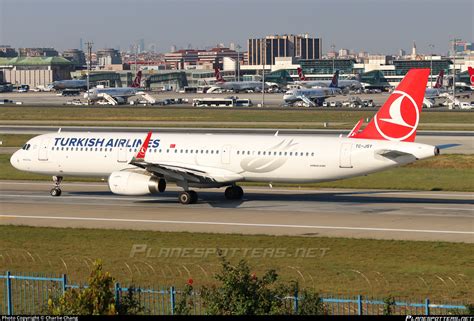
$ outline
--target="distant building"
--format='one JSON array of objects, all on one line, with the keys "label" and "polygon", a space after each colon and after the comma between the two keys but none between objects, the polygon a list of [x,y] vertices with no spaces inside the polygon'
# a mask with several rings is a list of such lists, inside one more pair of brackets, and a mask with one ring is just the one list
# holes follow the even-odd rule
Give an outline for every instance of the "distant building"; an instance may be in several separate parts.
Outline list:
[{"label": "distant building", "polygon": [[71,79],[70,73],[74,70],[74,64],[68,60],[62,57],[17,57],[15,58],[0,58],[0,71],[3,73],[5,82],[9,82],[13,84],[25,84],[34,87],[41,85],[46,86],[56,80]]},{"label": "distant building", "polygon": [[53,48],[19,48],[19,56],[22,57],[55,57],[59,56],[59,53]]},{"label": "distant building", "polygon": [[84,52],[80,50],[76,49],[68,49],[63,52],[62,56],[67,59],[73,63],[77,66],[82,66],[86,65],[86,61]]},{"label": "distant building", "polygon": [[18,55],[17,51],[15,49],[8,45],[0,45],[0,57],[17,57]]},{"label": "distant building", "polygon": [[97,61],[99,66],[111,65],[116,64],[122,64],[122,61],[120,53],[118,50],[110,48],[105,48],[107,49],[98,50],[96,54],[97,56]]},{"label": "distant building", "polygon": [[403,49],[399,49],[399,53],[397,54],[401,57],[404,57],[406,55],[406,51]]},{"label": "distant building", "polygon": [[322,54],[322,43],[320,38],[312,38],[307,34],[302,35],[281,35],[267,36],[264,38],[260,38],[248,39],[248,65],[274,65],[276,57],[296,57],[302,59],[320,59]]},{"label": "distant building", "polygon": [[164,55],[165,64],[169,66],[173,69],[187,69],[193,66],[203,66],[209,69],[213,69],[214,67],[218,67],[222,68],[224,58],[231,58],[237,60],[238,55],[241,61],[243,60],[243,55],[238,53],[234,50],[224,47],[216,47],[208,50],[188,49],[179,50],[175,52],[168,53]]}]

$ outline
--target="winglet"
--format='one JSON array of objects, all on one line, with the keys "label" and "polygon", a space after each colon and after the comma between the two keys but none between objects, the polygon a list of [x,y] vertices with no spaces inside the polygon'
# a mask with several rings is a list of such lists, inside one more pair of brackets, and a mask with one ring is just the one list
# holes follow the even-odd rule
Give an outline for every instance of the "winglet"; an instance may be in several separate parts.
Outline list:
[{"label": "winglet", "polygon": [[147,135],[144,142],[140,148],[137,153],[133,158],[132,161],[143,161],[145,157],[146,152],[148,148],[149,143],[152,135],[152,131],[149,131]]},{"label": "winglet", "polygon": [[352,137],[358,133],[363,123],[364,119],[363,118],[359,120],[347,136],[348,138]]}]

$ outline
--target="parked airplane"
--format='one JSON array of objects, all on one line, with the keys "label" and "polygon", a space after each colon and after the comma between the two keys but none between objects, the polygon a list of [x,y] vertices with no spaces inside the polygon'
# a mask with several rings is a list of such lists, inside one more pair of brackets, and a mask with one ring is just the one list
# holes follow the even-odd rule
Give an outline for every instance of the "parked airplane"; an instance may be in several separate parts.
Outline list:
[{"label": "parked airplane", "polygon": [[339,72],[340,71],[336,70],[331,80],[307,80],[301,68],[297,68],[298,75],[300,80],[295,83],[308,88],[319,87],[328,87],[344,89],[349,89],[353,90],[362,88],[361,83],[357,80],[339,80]]},{"label": "parked airplane", "polygon": [[135,79],[130,87],[121,87],[99,88],[97,87],[90,90],[83,95],[85,99],[89,98],[91,101],[95,101],[109,98],[110,97],[118,103],[125,103],[129,97],[136,95],[138,92],[142,91],[141,86],[141,82],[142,72],[138,71]]},{"label": "parked airplane", "polygon": [[474,68],[473,68],[469,66],[468,69],[469,77],[470,75],[471,90],[474,90]]},{"label": "parked airplane", "polygon": [[286,104],[293,104],[298,101],[302,101],[309,106],[321,106],[326,98],[337,95],[342,93],[341,89],[337,88],[330,87],[326,88],[322,88],[300,89],[293,89],[289,90],[284,94],[283,99]]},{"label": "parked airplane", "polygon": [[[206,92],[211,93],[217,89],[222,89],[235,91],[233,92],[238,93],[241,91],[245,91],[250,90],[257,92],[262,90],[262,81],[226,81],[222,76],[219,69],[215,67],[215,71],[216,83]],[[265,88],[269,87],[265,83]]]},{"label": "parked airplane", "polygon": [[443,87],[444,71],[445,70],[441,70],[439,73],[438,77],[437,77],[435,85],[431,88],[426,88],[425,93],[425,98],[428,99],[432,99],[437,98],[441,95],[439,94],[446,92]]},{"label": "parked airplane", "polygon": [[412,69],[405,77],[364,130],[359,132],[360,120],[349,137],[293,136],[268,135],[180,134],[173,133],[157,134],[90,132],[50,133],[34,137],[11,156],[11,164],[19,170],[43,174],[52,175],[56,185],[51,191],[52,197],[61,195],[60,183],[64,176],[108,177],[109,188],[113,193],[123,195],[138,195],[153,194],[165,191],[168,182],[172,181],[185,190],[179,194],[179,201],[183,204],[195,203],[198,199],[197,193],[190,188],[212,188],[227,187],[225,194],[227,199],[242,199],[243,191],[237,182],[264,182],[305,183],[337,180],[373,173],[438,155],[439,149],[453,146],[433,146],[414,142],[422,108],[423,97],[430,69]]},{"label": "parked airplane", "polygon": [[53,89],[58,90],[74,89],[81,90],[86,90],[87,88],[87,81],[82,79],[74,79],[70,80],[65,80],[55,81],[50,85]]}]

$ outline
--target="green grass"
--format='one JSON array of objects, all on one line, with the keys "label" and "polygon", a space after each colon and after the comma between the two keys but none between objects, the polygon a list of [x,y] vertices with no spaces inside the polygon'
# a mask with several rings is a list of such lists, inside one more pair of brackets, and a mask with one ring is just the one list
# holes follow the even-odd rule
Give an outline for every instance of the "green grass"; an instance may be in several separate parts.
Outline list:
[{"label": "green grass", "polygon": [[24,145],[30,138],[37,136],[38,135],[30,134],[0,134],[0,140],[2,143],[0,147],[20,147]]},{"label": "green grass", "polygon": [[[95,107],[91,108],[83,107],[40,107],[2,107],[0,121],[12,120],[25,121],[32,120],[53,121],[110,121],[114,122],[121,121],[192,121],[215,122],[295,122],[345,122],[353,124],[361,118],[373,117],[374,112],[361,110],[353,111],[309,110],[264,110],[224,109],[219,111],[206,109],[152,108],[139,108]],[[466,112],[427,112],[422,114],[420,124],[441,123],[470,124],[474,123],[474,113]]]},{"label": "green grass", "polygon": [[[309,184],[301,185],[301,187],[326,188],[351,188],[423,190],[465,191],[468,192],[474,192],[474,155],[443,155],[418,162],[410,165],[366,176],[331,182],[315,184]],[[12,167],[9,161],[10,155],[4,154],[0,156],[0,179],[5,180],[50,180],[50,176],[38,175],[19,171]],[[99,181],[99,179],[66,177],[67,181]],[[275,184],[275,186],[283,186],[280,184]],[[255,185],[265,185],[263,184],[252,184]]]},{"label": "green grass", "polygon": [[[168,257],[159,255],[161,249],[171,249],[188,248],[194,255],[197,248],[229,248],[252,249],[282,249],[286,255],[279,257],[263,256],[253,257],[248,253],[246,257],[256,273],[261,275],[265,269],[275,268],[284,280],[298,280],[303,287],[313,288],[323,293],[372,295],[378,297],[391,295],[419,300],[428,296],[431,300],[464,300],[474,297],[474,254],[471,244],[435,242],[349,239],[343,238],[271,236],[252,235],[189,233],[184,232],[178,233],[143,231],[53,228],[12,226],[0,226],[0,270],[18,272],[66,273],[71,282],[85,281],[93,260],[102,259],[106,269],[123,284],[175,286],[181,287],[190,276],[197,287],[214,283],[213,275],[219,268],[217,257],[213,254],[203,257],[196,255],[190,257],[175,255]],[[130,252],[134,244],[145,244],[150,252],[150,256],[140,253],[130,258]],[[299,249],[313,249],[315,254],[307,258],[296,254]],[[244,250],[239,250],[230,260],[236,262],[243,257]],[[323,257],[321,249],[327,249]]]}]

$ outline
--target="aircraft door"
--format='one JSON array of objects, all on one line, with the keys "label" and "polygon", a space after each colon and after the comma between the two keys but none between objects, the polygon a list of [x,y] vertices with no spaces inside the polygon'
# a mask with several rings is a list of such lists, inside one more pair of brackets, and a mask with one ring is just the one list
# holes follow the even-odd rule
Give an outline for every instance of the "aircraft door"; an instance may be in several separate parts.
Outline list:
[{"label": "aircraft door", "polygon": [[118,151],[117,157],[117,161],[123,163],[128,161],[127,154],[127,148],[125,147],[119,147],[117,153]]},{"label": "aircraft door", "polygon": [[351,155],[352,143],[344,143],[341,145],[340,152],[340,168],[351,168],[353,167],[351,161]]},{"label": "aircraft door", "polygon": [[48,150],[50,143],[50,139],[44,139],[40,142],[38,152],[38,160],[43,161],[47,161],[48,159]]},{"label": "aircraft door", "polygon": [[230,162],[231,146],[229,145],[225,145],[221,150],[221,160],[222,164],[229,164]]}]

